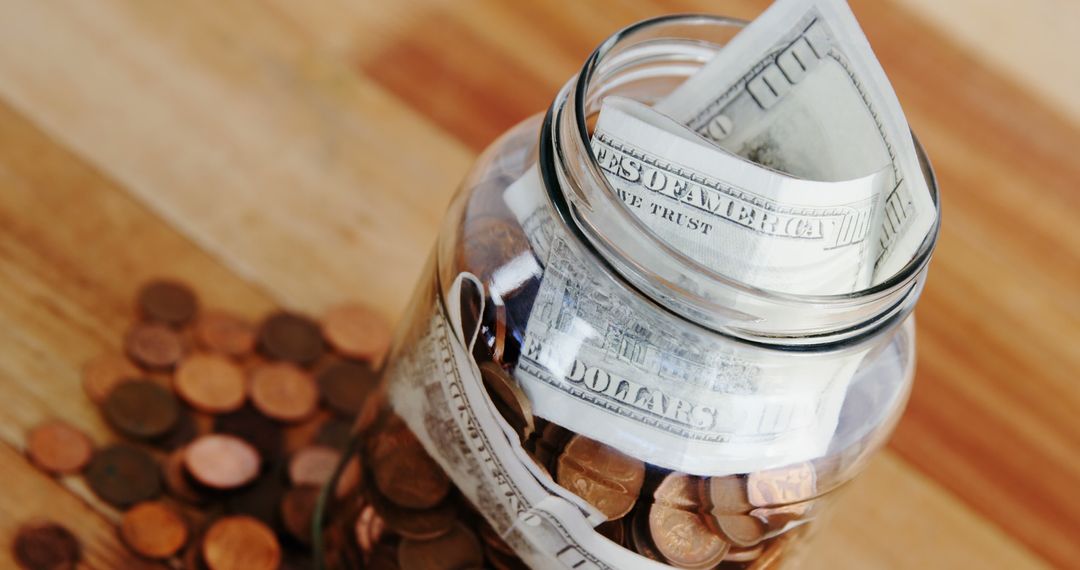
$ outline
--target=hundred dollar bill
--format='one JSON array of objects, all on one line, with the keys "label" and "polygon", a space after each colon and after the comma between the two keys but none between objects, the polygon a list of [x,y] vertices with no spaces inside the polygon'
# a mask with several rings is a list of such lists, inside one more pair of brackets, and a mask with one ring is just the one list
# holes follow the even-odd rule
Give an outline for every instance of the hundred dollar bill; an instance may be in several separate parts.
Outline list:
[{"label": "hundred dollar bill", "polygon": [[830,294],[851,292],[865,287],[870,282],[873,210],[890,177],[884,169],[853,181],[821,182],[797,178],[756,165],[719,148],[688,129],[644,105],[625,98],[609,97],[604,102],[591,143],[595,157],[624,205],[650,229],[680,252],[726,276],[759,288],[801,294]]},{"label": "hundred dollar bill", "polygon": [[871,284],[886,280],[909,261],[933,225],[936,214],[904,114],[888,80],[849,7],[844,0],[779,0],[728,43],[707,65],[654,107],[724,148],[760,164],[803,178],[824,181],[842,181],[862,177],[887,167],[890,177],[887,191],[880,194],[875,209]]}]

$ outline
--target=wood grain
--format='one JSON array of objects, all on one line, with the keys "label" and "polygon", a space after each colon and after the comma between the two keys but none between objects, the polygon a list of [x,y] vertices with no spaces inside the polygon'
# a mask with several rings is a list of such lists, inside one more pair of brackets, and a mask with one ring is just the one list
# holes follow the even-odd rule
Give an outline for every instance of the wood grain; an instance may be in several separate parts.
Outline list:
[{"label": "wood grain", "polygon": [[[707,1],[604,0],[570,8],[562,2],[400,0],[396,2],[251,0],[185,2],[0,0],[0,245],[0,443],[0,479],[16,485],[0,494],[0,536],[7,538],[18,521],[61,508],[78,510],[71,522],[90,547],[89,568],[129,567],[108,528],[112,514],[74,482],[57,483],[34,472],[18,454],[26,429],[47,417],[64,416],[103,442],[111,437],[78,388],[80,364],[101,351],[117,349],[139,281],[155,274],[191,280],[208,304],[232,307],[253,316],[278,303],[316,312],[339,300],[362,298],[398,316],[435,235],[445,204],[476,153],[507,127],[542,108],[598,42],[623,24],[665,12],[717,10]],[[854,2],[854,6],[939,173],[945,213],[944,231],[918,315],[920,350],[917,388],[891,447],[847,493],[819,546],[814,568],[1003,568],[1068,567],[1079,559],[1080,392],[1074,378],[1080,367],[1080,234],[1077,230],[1080,134],[1065,112],[1025,89],[1006,64],[987,65],[909,9],[892,2]],[[722,6],[731,16],[752,17],[766,3],[740,0]]]}]

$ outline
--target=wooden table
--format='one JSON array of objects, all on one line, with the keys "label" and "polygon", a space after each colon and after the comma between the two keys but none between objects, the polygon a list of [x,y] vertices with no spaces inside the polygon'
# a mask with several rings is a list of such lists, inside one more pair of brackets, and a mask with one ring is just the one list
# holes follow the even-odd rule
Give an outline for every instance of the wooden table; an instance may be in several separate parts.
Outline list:
[{"label": "wooden table", "polygon": [[[208,305],[235,307],[252,317],[277,304],[317,312],[338,300],[365,299],[399,316],[451,193],[478,151],[502,130],[544,107],[597,43],[623,24],[667,12],[724,10],[747,18],[762,9],[764,2],[608,0],[594,2],[265,0],[196,1],[4,0],[0,2],[0,535],[0,568],[12,567],[6,545],[19,522],[46,515],[68,523],[86,544],[87,568],[147,567],[124,552],[112,528],[117,514],[92,497],[79,478],[52,479],[36,471],[22,456],[25,430],[43,420],[60,416],[86,429],[101,443],[114,438],[80,391],[80,365],[102,351],[117,350],[139,281],[163,274],[194,282]],[[997,33],[989,13],[1011,2],[862,1],[854,6],[940,175],[945,217],[942,237],[918,314],[920,349],[917,385],[907,414],[889,448],[848,491],[831,525],[824,532],[813,568],[1000,568],[1075,567],[1080,556],[1080,295],[1080,164],[1076,97],[1061,97],[1060,79],[1077,80],[1042,57],[1026,63],[997,41],[1036,53],[1051,37]],[[1025,9],[1005,19],[1010,30],[1054,14]],[[1045,53],[1076,53],[1080,42],[1057,26],[1062,45]],[[1065,0],[1040,0],[1037,6],[1077,14]]]}]

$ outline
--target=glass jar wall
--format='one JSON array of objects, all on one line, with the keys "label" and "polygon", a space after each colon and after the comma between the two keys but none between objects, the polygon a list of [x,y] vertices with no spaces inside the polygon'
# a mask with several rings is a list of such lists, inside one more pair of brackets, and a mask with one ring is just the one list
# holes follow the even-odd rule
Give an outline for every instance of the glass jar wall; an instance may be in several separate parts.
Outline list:
[{"label": "glass jar wall", "polygon": [[478,160],[448,212],[436,246],[384,368],[381,384],[357,419],[350,456],[325,492],[316,531],[325,568],[776,568],[796,560],[834,491],[852,479],[888,436],[904,407],[913,376],[914,332],[909,316],[921,289],[935,234],[902,272],[869,290],[836,297],[801,297],[756,290],[669,255],[653,234],[624,213],[589,150],[589,126],[604,97],[617,94],[652,104],[709,59],[739,28],[738,22],[694,15],[649,21],[627,28],[604,43],[558,96],[546,116],[529,119],[499,139]]}]

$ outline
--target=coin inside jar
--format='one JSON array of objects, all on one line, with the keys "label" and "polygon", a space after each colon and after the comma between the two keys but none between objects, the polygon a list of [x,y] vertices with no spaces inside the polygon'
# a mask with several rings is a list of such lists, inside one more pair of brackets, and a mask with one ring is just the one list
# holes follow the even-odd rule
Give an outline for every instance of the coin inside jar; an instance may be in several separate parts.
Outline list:
[{"label": "coin inside jar", "polygon": [[747,498],[746,480],[736,474],[722,477],[707,477],[700,480],[700,494],[702,501],[714,515],[725,515],[746,514],[752,507]]},{"label": "coin inside jar", "polygon": [[415,509],[424,509],[436,506],[446,497],[450,489],[450,481],[437,463],[427,455],[423,448],[418,444],[402,446],[392,451],[374,465],[374,475],[377,488],[386,498],[403,507]]},{"label": "coin inside jar", "polygon": [[710,524],[710,528],[715,524],[716,529],[733,545],[741,547],[751,547],[757,545],[764,538],[765,527],[761,520],[753,516],[747,515],[723,515],[721,516],[713,516]]},{"label": "coin inside jar", "polygon": [[456,504],[451,500],[446,501],[435,507],[428,509],[409,509],[398,506],[387,500],[379,500],[376,507],[387,528],[405,538],[420,540],[431,540],[452,530],[457,519],[458,513]]},{"label": "coin inside jar", "polygon": [[341,452],[327,446],[313,445],[297,451],[290,460],[288,468],[289,477],[292,484],[297,486],[308,485],[321,486],[331,479],[341,459]]},{"label": "coin inside jar", "polygon": [[103,404],[103,411],[106,417],[113,426],[126,435],[142,439],[152,439],[164,435],[176,425],[180,415],[179,405],[172,392],[151,380],[137,380],[122,383],[112,390]]},{"label": "coin inside jar", "polygon": [[132,359],[146,367],[156,369],[170,369],[183,357],[183,343],[180,337],[176,332],[164,325],[153,323],[139,323],[130,330],[125,338],[125,348],[128,354]]},{"label": "coin inside jar", "polygon": [[222,311],[207,311],[200,315],[195,325],[195,335],[200,345],[211,351],[230,356],[240,356],[245,355],[253,351],[256,341],[256,332],[252,324],[238,316]]},{"label": "coin inside jar", "polygon": [[17,563],[23,568],[30,570],[75,570],[82,557],[80,544],[74,535],[66,528],[53,522],[34,522],[19,528],[13,542],[13,555]]},{"label": "coin inside jar", "polygon": [[159,495],[161,490],[161,480],[158,466],[153,457],[144,451],[126,444],[115,444],[97,452],[87,468],[85,474],[86,482],[98,497],[116,507],[125,508],[136,503],[152,499]]},{"label": "coin inside jar", "polygon": [[136,505],[124,514],[121,522],[120,533],[125,543],[135,552],[145,557],[153,559],[165,559],[177,553],[187,541],[188,529],[185,522],[177,512],[163,503],[157,502],[145,502]]},{"label": "coin inside jar", "polygon": [[520,433],[522,439],[528,438],[535,429],[534,418],[530,402],[524,392],[513,378],[495,362],[483,362],[480,367],[482,379],[486,387],[494,394],[498,401],[509,408],[510,415],[507,419]]},{"label": "coin inside jar", "polygon": [[237,437],[219,434],[209,434],[200,437],[187,446],[185,453],[185,465],[188,472],[199,482],[214,489],[231,489],[245,485],[257,477],[260,467],[260,456],[252,445]]},{"label": "coin inside jar", "polygon": [[645,479],[645,467],[643,462],[628,456],[611,447],[580,435],[575,435],[569,442],[558,459],[557,472],[557,483],[576,494],[605,514],[609,520],[620,518],[629,512],[636,502]]},{"label": "coin inside jar", "polygon": [[212,414],[230,412],[238,409],[243,405],[246,398],[246,381],[242,370],[238,366],[222,356],[207,354],[195,354],[183,360],[177,368],[174,380],[174,387],[178,395],[197,410]]},{"label": "coin inside jar", "polygon": [[207,531],[203,540],[202,556],[210,570],[277,570],[281,561],[281,548],[272,530],[260,521],[249,516],[232,516],[218,519]]},{"label": "coin inside jar", "polygon": [[657,503],[650,507],[648,520],[650,535],[658,551],[673,566],[688,569],[704,569],[711,568],[721,562],[730,545],[710,530],[699,513]]},{"label": "coin inside jar", "polygon": [[196,296],[189,287],[179,282],[168,280],[156,280],[148,283],[141,288],[137,296],[137,305],[142,316],[148,320],[161,322],[171,325],[178,326],[187,322],[195,315],[197,308]]},{"label": "coin inside jar", "polygon": [[377,378],[373,370],[368,366],[360,363],[349,361],[340,361],[332,364],[318,374],[317,382],[325,403],[332,409],[340,414],[351,416],[358,414],[371,394],[377,388]]},{"label": "coin inside jar", "polygon": [[788,466],[751,473],[748,477],[747,484],[747,493],[749,502],[754,506],[761,507],[792,504],[807,501],[813,498],[816,491],[816,474],[813,466],[809,461]]},{"label": "coin inside jar", "polygon": [[319,391],[309,373],[289,363],[272,363],[257,367],[251,374],[250,388],[252,404],[261,412],[271,418],[286,422],[293,422],[305,419],[315,412],[318,405]]},{"label": "coin inside jar", "polygon": [[88,362],[83,368],[83,387],[90,400],[97,404],[101,404],[114,387],[126,380],[138,378],[142,373],[127,358],[119,354],[106,353]]},{"label": "coin inside jar", "polygon": [[322,318],[322,328],[325,338],[337,351],[346,356],[370,362],[378,362],[389,348],[391,340],[390,326],[382,316],[370,308],[360,304],[344,304],[331,308]]},{"label": "coin inside jar", "polygon": [[272,358],[307,365],[317,360],[324,352],[322,334],[319,325],[305,316],[288,312],[278,312],[267,318],[260,327],[258,333],[259,345],[266,354]]},{"label": "coin inside jar", "polygon": [[402,540],[398,548],[398,559],[403,569],[429,570],[461,570],[481,567],[483,563],[483,549],[475,533],[458,523],[448,532],[434,539],[423,541],[411,539]]},{"label": "coin inside jar", "polygon": [[77,472],[88,464],[93,454],[93,445],[84,433],[64,422],[58,421],[51,421],[40,425],[31,430],[27,438],[27,452],[32,462],[46,472],[57,474]]}]

